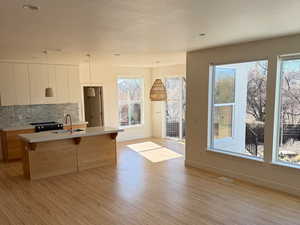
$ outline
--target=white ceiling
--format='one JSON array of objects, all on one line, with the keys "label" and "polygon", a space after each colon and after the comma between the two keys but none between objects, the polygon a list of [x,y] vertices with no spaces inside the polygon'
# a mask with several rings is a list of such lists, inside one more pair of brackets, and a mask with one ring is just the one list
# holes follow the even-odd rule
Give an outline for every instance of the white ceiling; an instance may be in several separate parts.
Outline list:
[{"label": "white ceiling", "polygon": [[[132,65],[151,65],[160,60],[161,64],[185,63],[185,52],[189,50],[209,47],[237,42],[253,40],[295,33],[300,32],[300,0],[0,0],[0,59],[11,60],[42,60],[41,50],[46,49],[63,49],[62,53],[50,53],[51,60],[62,60],[66,62],[80,62],[86,59],[85,55],[88,51],[102,60],[114,60],[117,64]],[[22,8],[23,3],[29,3],[40,6],[39,12],[33,12]],[[121,53],[120,57],[113,57],[112,53]],[[199,33],[207,33],[205,37],[200,37]]]}]

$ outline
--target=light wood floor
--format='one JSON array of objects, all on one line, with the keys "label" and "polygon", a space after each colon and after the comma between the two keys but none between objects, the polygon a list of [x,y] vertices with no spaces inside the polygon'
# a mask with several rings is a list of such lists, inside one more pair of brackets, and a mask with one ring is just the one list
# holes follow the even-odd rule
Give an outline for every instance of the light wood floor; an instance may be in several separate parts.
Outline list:
[{"label": "light wood floor", "polygon": [[[295,225],[300,224],[300,199],[292,196],[240,182],[228,182],[221,179],[216,175],[190,168],[185,168],[183,157],[158,163],[153,163],[126,147],[128,143],[120,143],[119,148],[119,160],[117,168],[109,167],[84,171],[80,173],[61,176],[31,182],[23,179],[21,175],[21,168],[19,162],[6,165],[0,164],[0,225],[124,225],[233,225],[264,225],[268,224],[283,225]],[[177,143],[151,140],[174,149],[179,153],[183,153],[183,146]],[[139,140],[141,142],[150,140]]]}]

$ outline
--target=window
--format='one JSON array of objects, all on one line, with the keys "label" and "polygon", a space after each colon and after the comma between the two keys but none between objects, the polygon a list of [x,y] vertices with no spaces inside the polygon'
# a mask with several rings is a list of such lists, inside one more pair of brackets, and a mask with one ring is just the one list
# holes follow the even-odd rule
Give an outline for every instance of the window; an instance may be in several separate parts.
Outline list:
[{"label": "window", "polygon": [[117,84],[118,82],[118,88],[119,110],[119,123],[121,127],[131,126],[138,125],[142,124],[142,118],[143,112],[142,114],[143,102],[143,80],[140,78],[119,78]]},{"label": "window", "polygon": [[236,70],[233,68],[229,68],[215,67],[215,82],[214,91],[215,95],[214,96],[214,122],[213,120],[214,128],[214,138],[217,139],[229,137],[232,137],[232,129],[233,111],[235,99],[235,74]]},{"label": "window", "polygon": [[280,79],[281,77],[280,94],[280,125],[278,130],[279,134],[279,147],[277,153],[277,159],[284,162],[296,164],[300,165],[300,58],[298,59],[292,59],[282,60],[281,64]]},{"label": "window", "polygon": [[217,139],[228,137],[232,137],[232,122],[233,106],[220,106],[216,105],[215,107],[214,114],[214,138]]},{"label": "window", "polygon": [[266,108],[266,93],[267,71],[267,61],[256,61],[250,62],[231,64],[213,66],[212,83],[211,104],[210,113],[211,111],[210,132],[210,149],[215,150],[240,154],[262,158],[264,153],[264,127]]},{"label": "window", "polygon": [[186,107],[185,98],[186,91],[185,86],[185,78],[181,77],[169,77],[165,79],[165,83],[167,94],[167,98],[165,110],[165,132],[166,137],[170,138],[183,139],[185,138],[185,105]]}]

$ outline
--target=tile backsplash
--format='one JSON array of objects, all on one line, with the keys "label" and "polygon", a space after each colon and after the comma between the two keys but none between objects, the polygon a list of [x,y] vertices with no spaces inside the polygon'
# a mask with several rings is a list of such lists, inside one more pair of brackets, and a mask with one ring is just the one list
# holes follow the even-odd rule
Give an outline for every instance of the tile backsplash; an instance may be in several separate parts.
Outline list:
[{"label": "tile backsplash", "polygon": [[76,103],[67,103],[65,104],[51,104],[29,105],[2,106],[0,106],[0,128],[5,128],[21,126],[26,126],[33,122],[41,122],[54,121],[63,122],[64,115],[68,113],[71,114],[73,121],[75,122],[79,121],[79,105]]}]

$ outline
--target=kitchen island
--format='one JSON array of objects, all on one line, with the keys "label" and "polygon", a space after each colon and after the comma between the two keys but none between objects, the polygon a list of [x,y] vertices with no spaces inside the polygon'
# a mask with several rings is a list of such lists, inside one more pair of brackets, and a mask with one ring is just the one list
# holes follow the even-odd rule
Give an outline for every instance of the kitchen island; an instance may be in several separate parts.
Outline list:
[{"label": "kitchen island", "polygon": [[[20,140],[19,136],[20,134],[24,134],[35,133],[35,126],[33,125],[28,124],[26,125],[13,126],[5,127],[0,127],[0,134],[1,144],[0,153],[3,159],[4,162],[8,162],[12,161],[21,160],[22,158],[22,143]],[[87,127],[88,122],[82,121],[77,121],[72,123],[72,128],[75,129],[82,129]],[[71,128],[71,124],[61,124],[63,125],[63,129],[67,130]]]},{"label": "kitchen island", "polygon": [[77,129],[72,131],[66,130],[61,130],[28,134],[19,134],[23,146],[22,157],[24,176],[29,179],[37,179],[77,172],[87,169],[99,167],[106,165],[112,165],[116,164],[117,157],[116,146],[116,139],[118,132],[123,131],[117,128],[101,127],[94,127],[96,128]]}]

